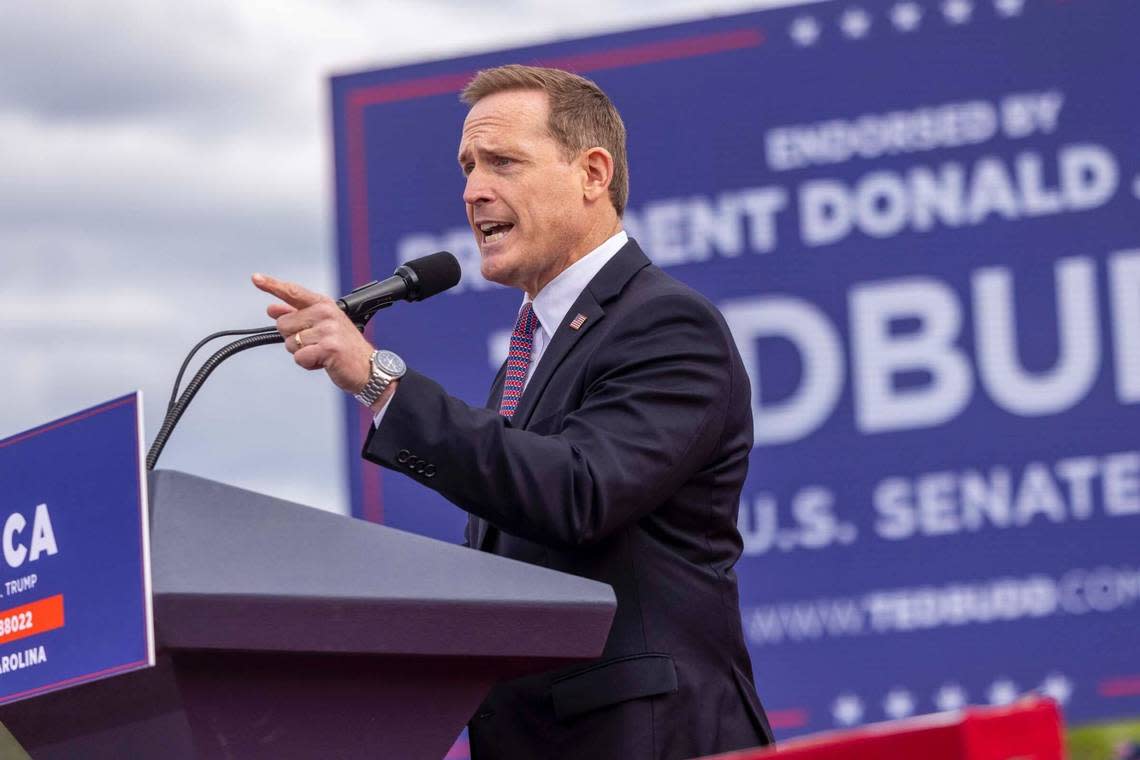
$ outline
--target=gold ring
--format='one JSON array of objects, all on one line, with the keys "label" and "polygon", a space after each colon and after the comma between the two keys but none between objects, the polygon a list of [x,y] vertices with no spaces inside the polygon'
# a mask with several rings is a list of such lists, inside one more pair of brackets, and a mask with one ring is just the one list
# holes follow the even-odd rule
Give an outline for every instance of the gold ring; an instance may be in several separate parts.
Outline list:
[{"label": "gold ring", "polygon": [[300,350],[304,345],[303,341],[301,337],[302,330],[294,334],[294,338],[295,338],[298,350]]}]

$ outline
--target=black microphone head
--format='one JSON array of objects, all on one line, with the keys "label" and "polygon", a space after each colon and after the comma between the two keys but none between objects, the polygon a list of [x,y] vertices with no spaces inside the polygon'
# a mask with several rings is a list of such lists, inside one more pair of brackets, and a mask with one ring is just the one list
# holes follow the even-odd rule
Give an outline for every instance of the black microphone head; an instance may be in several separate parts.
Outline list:
[{"label": "black microphone head", "polygon": [[406,298],[410,301],[417,301],[433,296],[458,284],[461,277],[461,270],[458,261],[450,252],[442,251],[409,261],[397,269],[396,273],[405,276],[410,273],[409,292]]}]

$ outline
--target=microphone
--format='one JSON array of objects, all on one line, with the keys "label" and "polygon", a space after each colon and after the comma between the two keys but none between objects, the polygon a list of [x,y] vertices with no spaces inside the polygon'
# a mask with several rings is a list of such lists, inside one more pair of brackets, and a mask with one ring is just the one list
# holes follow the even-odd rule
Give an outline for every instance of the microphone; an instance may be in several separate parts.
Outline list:
[{"label": "microphone", "polygon": [[[437,294],[456,285],[461,277],[460,265],[450,252],[441,251],[408,262],[398,267],[392,276],[382,281],[374,281],[357,288],[335,302],[361,330],[377,310],[393,305],[396,300],[419,301]],[[283,342],[283,338],[273,326],[248,330],[226,331],[210,335],[196,346],[184,362],[175,382],[165,419],[146,457],[146,471],[152,471],[171,434],[190,403],[206,380],[218,365],[233,354],[261,345]],[[248,336],[231,343],[214,353],[201,367],[179,396],[178,391],[182,376],[192,356],[207,342],[217,337],[240,334]]]},{"label": "microphone", "polygon": [[353,322],[362,327],[378,310],[391,306],[396,300],[419,301],[437,294],[454,286],[460,281],[461,273],[459,263],[450,252],[441,251],[408,262],[396,268],[392,276],[381,281],[374,281],[361,286],[337,300],[337,304]]}]

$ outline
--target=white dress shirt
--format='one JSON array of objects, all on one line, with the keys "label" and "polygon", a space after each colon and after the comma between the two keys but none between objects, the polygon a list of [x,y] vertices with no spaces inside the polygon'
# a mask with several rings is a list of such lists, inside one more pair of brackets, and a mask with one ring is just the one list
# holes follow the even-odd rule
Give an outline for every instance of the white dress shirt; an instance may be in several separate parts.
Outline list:
[{"label": "white dress shirt", "polygon": [[[526,302],[531,302],[539,323],[534,334],[531,358],[524,384],[525,389],[554,333],[562,323],[574,303],[591,280],[628,241],[628,234],[621,230],[592,251],[561,272],[535,295],[533,301],[525,294],[519,309],[520,313]],[[378,427],[387,408],[387,404],[374,415],[374,426]]]},{"label": "white dress shirt", "polygon": [[[628,241],[628,234],[622,230],[564,270],[552,280],[536,295],[531,303],[539,322],[534,335],[531,358],[524,384],[524,388],[534,373],[535,369],[558,327],[565,319],[570,309],[587,285],[604,266]],[[525,294],[519,312],[530,299]]]}]

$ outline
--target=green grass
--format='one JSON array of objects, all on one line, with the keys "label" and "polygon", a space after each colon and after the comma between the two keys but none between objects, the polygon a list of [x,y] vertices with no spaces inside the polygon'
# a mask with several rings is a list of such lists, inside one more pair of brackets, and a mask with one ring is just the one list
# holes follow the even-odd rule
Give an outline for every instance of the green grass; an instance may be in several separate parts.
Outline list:
[{"label": "green grass", "polygon": [[1118,749],[1120,745],[1131,742],[1140,747],[1140,720],[1086,725],[1067,731],[1066,742],[1069,760],[1113,760],[1119,756]]}]

